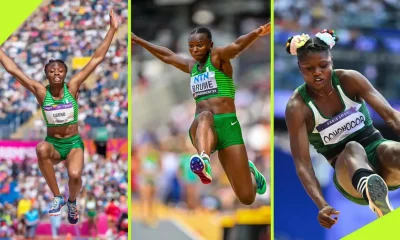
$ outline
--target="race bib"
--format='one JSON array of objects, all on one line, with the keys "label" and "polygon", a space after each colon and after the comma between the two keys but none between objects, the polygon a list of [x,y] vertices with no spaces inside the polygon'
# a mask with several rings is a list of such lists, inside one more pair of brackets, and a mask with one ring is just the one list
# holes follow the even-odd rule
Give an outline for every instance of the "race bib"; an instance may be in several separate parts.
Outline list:
[{"label": "race bib", "polygon": [[55,124],[55,125],[59,124],[63,124],[71,122],[74,120],[74,113],[73,104],[71,103],[67,103],[65,104],[60,104],[56,105],[44,106],[44,111],[49,124]]},{"label": "race bib", "polygon": [[191,77],[191,81],[190,86],[191,84],[191,90],[192,94],[195,98],[198,97],[214,94],[218,94],[218,90],[217,83],[215,77],[215,72],[206,72],[193,77]]},{"label": "race bib", "polygon": [[335,116],[329,120],[317,126],[316,128],[320,134],[322,140],[325,145],[330,145],[335,144],[346,138],[348,136],[363,128],[365,125],[365,116],[354,108],[351,108]]}]

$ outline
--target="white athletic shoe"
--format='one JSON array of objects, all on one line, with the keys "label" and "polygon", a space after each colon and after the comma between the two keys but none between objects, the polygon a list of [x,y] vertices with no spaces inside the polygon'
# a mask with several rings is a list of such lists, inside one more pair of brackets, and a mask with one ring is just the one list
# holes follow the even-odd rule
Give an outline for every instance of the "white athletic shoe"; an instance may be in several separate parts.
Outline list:
[{"label": "white athletic shoe", "polygon": [[385,182],[380,176],[376,174],[373,174],[368,177],[366,187],[366,191],[369,202],[369,206],[371,210],[377,214],[378,218],[379,218],[393,211],[393,208],[389,201],[388,196],[388,188]]}]

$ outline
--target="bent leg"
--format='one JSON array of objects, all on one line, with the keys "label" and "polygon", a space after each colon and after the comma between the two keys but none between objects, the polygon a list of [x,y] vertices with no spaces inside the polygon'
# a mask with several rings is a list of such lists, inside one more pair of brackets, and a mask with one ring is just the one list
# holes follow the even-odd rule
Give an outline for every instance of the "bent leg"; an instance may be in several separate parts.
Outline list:
[{"label": "bent leg", "polygon": [[348,142],[343,151],[339,156],[336,162],[335,167],[337,180],[339,184],[347,194],[354,198],[363,198],[369,205],[372,210],[378,214],[378,217],[385,215],[393,210],[388,200],[388,189],[384,181],[372,168],[369,164],[365,150],[359,143],[353,142]]},{"label": "bent leg", "polygon": [[69,187],[69,201],[74,202],[79,194],[82,186],[82,174],[84,162],[84,156],[83,149],[79,148],[75,148],[70,151],[70,152],[67,157],[66,162],[66,166],[68,171],[69,181],[68,183]]},{"label": "bent leg", "polygon": [[400,143],[392,141],[388,141],[380,144],[376,151],[378,162],[377,170],[383,178],[388,186],[400,186]]},{"label": "bent leg", "polygon": [[219,150],[218,155],[222,166],[229,180],[233,190],[242,204],[249,205],[254,202],[256,195],[256,190],[257,186],[255,178],[251,173],[246,149],[244,143],[243,144],[230,146],[222,150]]},{"label": "bent leg", "polygon": [[53,145],[48,142],[44,141],[41,141],[36,147],[36,154],[37,152],[38,162],[39,168],[42,173],[43,177],[45,178],[46,182],[54,196],[59,196],[61,195],[59,189],[56,179],[55,172],[53,165],[57,164],[61,161],[61,157],[59,153],[55,149]]},{"label": "bent leg", "polygon": [[193,122],[190,128],[190,135],[192,139],[194,147],[195,147],[200,155],[203,152],[209,156],[213,150],[215,150],[218,141],[217,134],[214,128],[214,118],[212,113],[208,111],[203,111],[205,112],[201,112]]},{"label": "bent leg", "polygon": [[335,171],[338,182],[343,189],[349,194],[354,197],[359,198],[363,197],[352,184],[352,179],[357,170],[364,169],[375,172],[369,164],[367,156],[363,147],[359,144],[355,142],[350,142],[346,144],[344,149],[337,159],[335,165]]},{"label": "bent leg", "polygon": [[80,192],[82,185],[82,177],[81,179],[83,169],[84,161],[84,154],[82,148],[73,148],[69,153],[66,160],[66,165],[69,177],[69,183],[68,181],[69,189],[69,197],[67,202],[68,210],[68,220],[70,224],[77,224],[79,220],[79,212],[78,214],[76,199]]},{"label": "bent leg", "polygon": [[210,155],[216,148],[218,140],[217,134],[214,128],[214,117],[212,113],[208,111],[204,111],[198,115],[196,119],[194,120],[190,129],[190,134],[193,144],[196,149],[198,153],[192,156],[190,161],[190,165],[192,172],[199,176],[203,184],[207,184],[211,183],[212,179],[211,174],[210,159]]}]

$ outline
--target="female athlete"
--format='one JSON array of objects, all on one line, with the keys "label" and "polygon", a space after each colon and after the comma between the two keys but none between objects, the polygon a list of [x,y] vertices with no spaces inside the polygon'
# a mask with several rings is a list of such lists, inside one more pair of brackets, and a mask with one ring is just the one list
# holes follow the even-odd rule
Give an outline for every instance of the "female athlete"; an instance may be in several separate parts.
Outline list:
[{"label": "female athlete", "polygon": [[155,224],[157,216],[156,215],[157,211],[156,207],[157,187],[157,177],[162,170],[161,163],[160,154],[157,148],[157,146],[151,143],[146,143],[140,150],[140,174],[141,178],[140,189],[140,197],[141,211],[143,214],[143,223],[146,224],[151,225]]},{"label": "female athlete", "polygon": [[214,47],[210,29],[203,27],[198,27],[191,32],[188,39],[189,51],[193,59],[187,59],[176,54],[167,48],[158,46],[144,40],[132,33],[131,43],[137,43],[163,62],[170,64],[184,72],[190,74],[190,87],[196,103],[196,114],[189,131],[189,135],[198,154],[192,156],[190,162],[191,170],[200,177],[203,184],[209,184],[212,180],[210,162],[210,154],[217,151],[222,166],[238,199],[244,204],[249,205],[254,202],[256,193],[264,194],[267,187],[265,178],[248,158],[242,135],[241,128],[237,118],[234,100],[235,94],[235,89],[232,77],[233,71],[230,60],[236,57],[259,38],[270,33],[270,24],[268,23],[247,34],[240,37],[234,42],[224,47]]},{"label": "female athlete", "polygon": [[[42,113],[47,126],[47,137],[37,145],[36,149],[39,167],[50,189],[54,195],[53,203],[51,208],[48,212],[50,216],[59,215],[66,204],[68,208],[68,221],[72,224],[77,224],[79,220],[76,199],[80,191],[82,184],[81,176],[84,162],[84,145],[78,130],[78,108],[77,97],[80,86],[104,59],[107,52],[118,27],[118,20],[113,11],[111,9],[110,14],[110,28],[105,38],[88,63],[80,72],[73,76],[69,82],[64,83],[67,71],[67,65],[61,60],[51,60],[46,64],[44,69],[49,85],[45,87],[37,81],[33,80],[24,74],[13,61],[0,49],[0,61],[6,71],[16,78],[18,82],[34,94],[42,109]],[[69,181],[69,197],[67,203],[61,195],[56,181],[55,172],[53,166],[64,160],[68,171]]]},{"label": "female athlete", "polygon": [[89,235],[91,236],[93,235],[92,230],[94,230],[96,237],[98,232],[97,225],[97,215],[98,207],[97,200],[94,193],[93,192],[89,192],[87,200],[85,204],[86,211],[88,222],[88,227]]},{"label": "female athlete", "polygon": [[323,30],[312,38],[305,34],[289,38],[286,45],[286,51],[290,54],[297,56],[299,69],[304,79],[305,83],[296,89],[289,101],[286,108],[286,121],[290,138],[291,150],[299,178],[307,192],[319,209],[318,220],[323,227],[330,228],[337,222],[339,212],[329,205],[325,200],[323,196],[311,162],[309,144],[313,145],[317,152],[323,155],[335,170],[333,180],[336,187],[347,199],[361,205],[368,205],[380,217],[394,210],[388,200],[388,190],[397,189],[400,185],[400,144],[383,138],[379,131],[374,128],[366,103],[374,109],[396,133],[400,134],[400,113],[393,109],[384,98],[369,82],[363,75],[354,70],[334,69],[330,50],[339,39],[332,30]]}]

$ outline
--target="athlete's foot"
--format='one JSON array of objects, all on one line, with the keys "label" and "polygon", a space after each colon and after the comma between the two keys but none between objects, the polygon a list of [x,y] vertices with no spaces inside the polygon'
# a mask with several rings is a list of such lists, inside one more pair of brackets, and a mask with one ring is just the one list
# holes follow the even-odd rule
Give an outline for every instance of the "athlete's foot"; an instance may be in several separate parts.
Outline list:
[{"label": "athlete's foot", "polygon": [[192,172],[199,176],[203,184],[208,184],[212,182],[211,171],[210,161],[209,157],[205,156],[201,157],[200,155],[196,154],[191,157],[190,163],[190,167]]},{"label": "athlete's foot", "polygon": [[393,208],[390,203],[388,197],[388,188],[385,182],[379,175],[375,174],[368,176],[367,182],[366,191],[370,209],[376,213],[378,217],[379,218],[393,211]]},{"label": "athlete's foot", "polygon": [[267,183],[265,177],[260,173],[256,167],[253,162],[249,161],[249,164],[250,170],[254,175],[256,181],[257,187],[257,193],[261,195],[265,193],[267,188]]},{"label": "athlete's foot", "polygon": [[67,203],[68,209],[68,220],[70,224],[77,224],[79,221],[79,216],[77,208],[76,199],[75,202],[70,202],[69,199]]},{"label": "athlete's foot", "polygon": [[62,209],[65,205],[65,201],[63,197],[61,196],[57,196],[59,197],[54,197],[53,200],[52,206],[48,213],[51,216],[57,216],[61,214],[61,211]]}]

